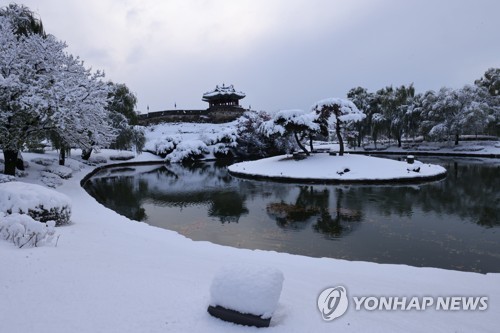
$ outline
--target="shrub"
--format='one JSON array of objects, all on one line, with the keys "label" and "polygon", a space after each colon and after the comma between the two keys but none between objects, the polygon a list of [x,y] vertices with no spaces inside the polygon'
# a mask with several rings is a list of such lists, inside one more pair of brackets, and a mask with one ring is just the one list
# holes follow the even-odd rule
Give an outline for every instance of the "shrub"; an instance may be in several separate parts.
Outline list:
[{"label": "shrub", "polygon": [[25,247],[34,247],[51,243],[55,236],[55,228],[56,222],[52,220],[42,223],[33,219],[31,216],[24,214],[20,214],[16,213],[5,216],[0,212],[0,238],[2,238],[13,243],[20,248]]},{"label": "shrub", "polygon": [[0,211],[9,214],[26,214],[37,221],[46,222],[51,220],[55,221],[57,225],[66,224],[69,222],[71,214],[71,201],[66,195],[39,185],[31,184],[20,182],[7,182],[0,185]]}]

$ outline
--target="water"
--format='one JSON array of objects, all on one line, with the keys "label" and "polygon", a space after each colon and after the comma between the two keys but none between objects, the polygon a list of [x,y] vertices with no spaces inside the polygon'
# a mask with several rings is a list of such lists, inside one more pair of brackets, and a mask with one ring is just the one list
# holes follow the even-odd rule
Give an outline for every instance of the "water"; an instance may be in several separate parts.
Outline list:
[{"label": "water", "polygon": [[84,188],[102,204],[132,219],[175,231],[194,240],[204,240],[240,248],[271,250],[315,257],[325,257],[386,263],[402,264],[479,272],[500,272],[500,160],[491,160],[439,158],[420,158],[425,162],[443,165],[449,171],[446,180],[411,186],[311,185],[278,183],[237,179],[228,174],[225,165],[213,162],[185,167],[179,165],[157,166],[142,166],[104,170],[92,177]]}]

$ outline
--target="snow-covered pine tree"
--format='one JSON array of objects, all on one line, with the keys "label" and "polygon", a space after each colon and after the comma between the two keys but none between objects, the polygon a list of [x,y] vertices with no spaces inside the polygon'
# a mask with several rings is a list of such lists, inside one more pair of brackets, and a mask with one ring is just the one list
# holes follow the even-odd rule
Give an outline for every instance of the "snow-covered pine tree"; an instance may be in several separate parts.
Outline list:
[{"label": "snow-covered pine tree", "polygon": [[358,109],[354,103],[348,100],[337,98],[327,98],[329,99],[324,99],[317,102],[312,106],[312,112],[318,116],[317,121],[319,125],[321,134],[323,134],[328,131],[330,124],[334,125],[337,138],[339,142],[339,155],[343,157],[344,151],[344,141],[342,137],[342,131],[345,127],[346,124],[363,120],[367,116]]},{"label": "snow-covered pine tree", "polygon": [[[302,110],[294,109],[292,110],[281,110],[274,115],[272,120],[263,123],[261,127],[263,133],[264,133],[269,137],[278,134],[285,136],[292,135],[295,139],[297,144],[304,153],[309,156],[313,149],[312,138],[321,131],[318,122],[318,115],[314,112],[307,112]],[[310,151],[309,152],[302,142],[304,139],[308,139],[310,147]]]}]

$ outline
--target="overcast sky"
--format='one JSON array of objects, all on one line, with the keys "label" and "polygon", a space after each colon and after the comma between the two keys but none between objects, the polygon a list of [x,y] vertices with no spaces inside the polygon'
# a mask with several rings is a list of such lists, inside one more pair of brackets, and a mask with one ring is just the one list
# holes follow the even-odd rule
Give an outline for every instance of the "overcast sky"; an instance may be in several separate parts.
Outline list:
[{"label": "overcast sky", "polygon": [[[456,88],[471,83],[491,67],[500,67],[500,1],[492,0],[201,0],[18,0],[40,15],[47,32],[66,42],[70,53],[80,56],[89,67],[105,70],[107,79],[127,85],[138,97],[138,110],[145,112],[148,105],[151,111],[178,108],[207,108],[207,104],[201,101],[202,93],[214,89],[216,84],[231,84],[248,95],[242,102],[242,106],[271,111],[294,108],[307,109],[317,100],[329,97],[345,97],[349,89],[360,85],[372,92],[388,85],[414,84],[417,92],[448,86]],[[12,2],[1,0],[2,7]]]}]

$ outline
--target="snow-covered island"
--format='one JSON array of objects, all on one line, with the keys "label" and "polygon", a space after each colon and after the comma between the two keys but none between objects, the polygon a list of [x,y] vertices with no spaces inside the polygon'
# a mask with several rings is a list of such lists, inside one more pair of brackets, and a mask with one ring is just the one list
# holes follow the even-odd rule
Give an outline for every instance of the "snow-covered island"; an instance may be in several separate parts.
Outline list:
[{"label": "snow-covered island", "polygon": [[314,154],[305,159],[296,160],[293,156],[289,155],[272,157],[259,160],[236,163],[228,167],[230,173],[237,176],[286,181],[310,182],[319,183],[378,183],[422,181],[443,178],[446,174],[446,169],[438,165],[426,164],[416,161],[411,163],[361,155],[348,154],[343,156],[324,154]]}]

